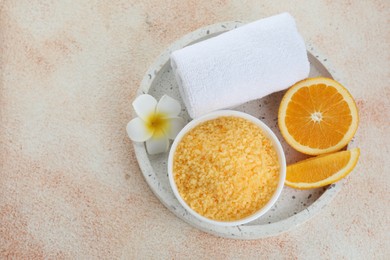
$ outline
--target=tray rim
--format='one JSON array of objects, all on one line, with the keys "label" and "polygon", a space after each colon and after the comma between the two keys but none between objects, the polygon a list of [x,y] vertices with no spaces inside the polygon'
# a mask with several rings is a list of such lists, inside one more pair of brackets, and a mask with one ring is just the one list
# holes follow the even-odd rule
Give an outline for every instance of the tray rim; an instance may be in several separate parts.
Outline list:
[{"label": "tray rim", "polygon": [[[133,142],[136,158],[144,178],[153,193],[168,210],[183,221],[200,230],[219,237],[247,240],[257,239],[275,236],[288,231],[304,223],[313,217],[329,204],[340,190],[344,183],[345,179],[340,180],[340,181],[329,186],[320,197],[305,209],[292,216],[282,220],[268,224],[250,225],[250,223],[241,226],[229,227],[238,229],[241,235],[237,235],[231,232],[222,233],[199,226],[184,217],[175,210],[165,201],[154,187],[154,184],[151,179],[147,177],[149,173],[154,171],[143,143],[139,143]],[[160,70],[169,62],[169,58],[172,51],[182,48],[209,35],[218,34],[234,29],[247,23],[247,21],[226,21],[202,27],[183,36],[175,41],[160,54],[154,61],[145,74],[137,91],[135,97],[148,92]],[[318,52],[312,43],[306,43],[306,47],[309,54],[316,58],[328,71],[335,80],[339,81],[341,80],[328,59],[323,58],[324,56]],[[135,116],[134,111],[131,115]]]}]

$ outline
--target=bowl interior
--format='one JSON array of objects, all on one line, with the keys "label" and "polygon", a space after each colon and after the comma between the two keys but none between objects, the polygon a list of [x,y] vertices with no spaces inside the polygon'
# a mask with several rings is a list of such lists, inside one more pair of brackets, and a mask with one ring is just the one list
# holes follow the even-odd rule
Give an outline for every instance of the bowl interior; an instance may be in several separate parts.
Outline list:
[{"label": "bowl interior", "polygon": [[[183,128],[174,141],[171,148],[168,159],[168,170],[169,180],[174,194],[178,200],[186,210],[199,219],[208,223],[225,226],[233,226],[247,223],[256,219],[267,212],[274,205],[281,193],[283,188],[286,175],[286,161],[283,149],[278,139],[269,127],[260,120],[248,114],[242,112],[231,110],[220,110],[208,114],[193,120]],[[253,214],[242,219],[231,221],[218,221],[207,218],[194,211],[182,198],[178,190],[174,179],[173,168],[173,161],[177,146],[185,135],[194,128],[200,124],[207,121],[224,116],[232,116],[245,119],[257,125],[262,130],[264,134],[272,143],[276,151],[280,167],[278,186],[270,200],[261,208]]]}]

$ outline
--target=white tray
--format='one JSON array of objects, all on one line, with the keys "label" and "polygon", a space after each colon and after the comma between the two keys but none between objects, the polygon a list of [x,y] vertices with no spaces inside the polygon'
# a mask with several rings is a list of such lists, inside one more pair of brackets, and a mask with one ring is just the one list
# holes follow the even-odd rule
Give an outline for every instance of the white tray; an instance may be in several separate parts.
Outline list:
[{"label": "white tray", "polygon": [[[155,156],[147,155],[144,144],[134,143],[134,147],[137,159],[146,181],[154,193],[166,207],[178,217],[193,226],[201,230],[218,236],[239,239],[256,239],[280,234],[308,220],[330,202],[342,185],[342,181],[324,188],[303,191],[290,188],[285,186],[279,199],[269,213],[254,221],[244,225],[232,227],[221,227],[205,223],[193,217],[177,201],[170,187],[167,171],[167,161],[168,153]],[[191,33],[178,40],[161,54],[145,75],[137,94],[148,93],[159,99],[164,93],[176,99],[181,100],[178,89],[169,61],[169,56],[171,52],[193,43],[201,41],[238,27],[244,23],[238,22],[226,22],[202,28]],[[279,104],[284,92],[278,92],[264,98],[241,105],[235,110],[243,111],[261,119],[265,123],[275,132],[281,142],[286,154],[287,163],[291,163],[307,157],[295,151],[286,143],[281,135],[277,126],[277,113]],[[321,75],[339,80],[335,75],[335,71],[329,69],[328,61],[314,50],[313,45],[307,45],[309,60],[311,64],[310,77]],[[180,116],[190,121],[189,117],[182,102],[182,112]]]}]

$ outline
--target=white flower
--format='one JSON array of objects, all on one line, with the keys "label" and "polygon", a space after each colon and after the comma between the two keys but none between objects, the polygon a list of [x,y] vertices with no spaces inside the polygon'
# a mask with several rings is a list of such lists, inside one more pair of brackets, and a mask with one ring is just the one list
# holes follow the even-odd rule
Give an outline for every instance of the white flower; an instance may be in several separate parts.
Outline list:
[{"label": "white flower", "polygon": [[136,142],[146,142],[146,149],[149,154],[156,154],[168,151],[169,145],[169,139],[174,139],[181,129],[184,127],[185,123],[183,119],[178,116],[181,110],[180,102],[166,95],[163,96],[158,103],[156,99],[150,95],[144,94],[136,98],[132,105],[138,117],[133,119],[127,125],[126,129],[130,139]]}]

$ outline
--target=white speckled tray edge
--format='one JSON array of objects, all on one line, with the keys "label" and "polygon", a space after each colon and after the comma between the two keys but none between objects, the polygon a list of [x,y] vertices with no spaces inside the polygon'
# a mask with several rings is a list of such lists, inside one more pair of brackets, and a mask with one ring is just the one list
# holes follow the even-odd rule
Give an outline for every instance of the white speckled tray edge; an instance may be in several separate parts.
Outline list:
[{"label": "white speckled tray edge", "polygon": [[[264,224],[249,224],[232,227],[223,227],[210,225],[192,217],[178,202],[169,188],[162,186],[157,175],[151,163],[152,157],[147,154],[143,143],[134,143],[134,147],[137,159],[141,170],[148,184],[153,192],[166,207],[178,217],[196,228],[211,234],[222,237],[238,239],[257,239],[277,235],[301,224],[308,220],[326,206],[335,196],[343,184],[343,180],[331,185],[310,205],[303,210],[287,218],[276,222]],[[205,27],[188,34],[175,42],[160,55],[144,76],[137,94],[148,93],[159,72],[169,60],[169,56],[172,51],[179,49],[209,35],[215,35],[238,27],[246,23],[235,21],[233,22],[224,22]],[[340,81],[340,78],[336,75],[336,71],[329,65],[329,61],[325,58],[314,48],[312,44],[307,44],[307,48],[310,54],[318,60],[322,65],[326,64],[326,68],[333,78]]]}]

